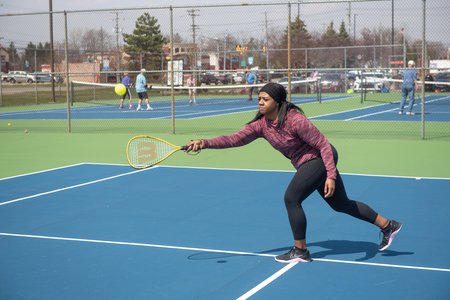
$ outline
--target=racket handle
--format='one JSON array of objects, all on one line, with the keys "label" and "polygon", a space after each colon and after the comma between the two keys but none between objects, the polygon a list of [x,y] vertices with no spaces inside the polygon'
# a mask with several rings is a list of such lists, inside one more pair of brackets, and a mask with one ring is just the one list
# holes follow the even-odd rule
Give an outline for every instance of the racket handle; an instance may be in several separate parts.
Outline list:
[{"label": "racket handle", "polygon": [[182,146],[181,149],[182,150],[184,151],[188,149],[188,146],[184,145],[186,146]]}]

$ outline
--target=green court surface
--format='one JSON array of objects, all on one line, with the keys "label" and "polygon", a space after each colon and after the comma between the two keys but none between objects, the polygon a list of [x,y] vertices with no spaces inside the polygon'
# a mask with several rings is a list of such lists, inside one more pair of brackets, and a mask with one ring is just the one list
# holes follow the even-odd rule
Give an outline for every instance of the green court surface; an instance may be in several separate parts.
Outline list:
[{"label": "green court surface", "polygon": [[[135,134],[152,134],[181,145],[192,139],[201,138],[209,138],[221,134],[220,130],[209,128],[192,128],[184,130],[192,132],[171,133],[169,123],[158,126],[154,124],[127,128],[129,132],[113,133],[107,131],[66,133],[53,127],[55,122],[50,122],[49,128],[45,128],[45,122],[33,121],[14,122],[11,127],[2,121],[0,125],[3,128],[0,132],[1,141],[0,156],[0,177],[7,177],[82,162],[126,164],[125,151],[126,142]],[[440,138],[423,140],[419,137],[411,138],[397,138],[390,136],[368,136],[356,131],[353,138],[350,133],[339,132],[336,127],[328,133],[324,130],[329,141],[335,145],[339,152],[339,171],[348,173],[426,177],[450,177],[450,162],[447,158],[450,151],[450,143],[447,138]],[[188,156],[181,152],[174,155],[163,163],[168,165],[281,170],[292,170],[290,162],[279,153],[271,148],[264,140],[259,140],[245,147],[225,150],[205,150],[196,156]],[[226,134],[235,130],[231,127],[222,133]]]},{"label": "green court surface", "polygon": [[[56,109],[63,110],[68,107],[65,103],[0,107],[0,136],[1,140],[0,155],[0,178],[6,177],[83,162],[100,163],[126,164],[125,149],[126,143],[132,136],[141,134],[157,136],[177,144],[182,145],[193,139],[206,138],[229,134],[243,127],[255,114],[257,104],[254,100],[249,111],[226,113],[234,105],[229,103],[221,108],[225,113],[190,119],[177,118],[174,122],[169,118],[158,118],[124,119],[113,115],[119,111],[115,106],[109,105],[111,119],[75,119],[70,122],[71,134],[68,130],[69,124],[67,120],[36,119],[24,120],[5,117],[14,112],[51,110]],[[450,151],[450,121],[426,122],[423,139],[421,119],[416,115],[416,119],[349,121],[336,119],[332,120],[313,120],[313,122],[339,151],[339,171],[346,173],[424,177],[441,177],[450,178],[450,162],[447,158]],[[293,170],[290,162],[263,140],[258,140],[245,147],[225,150],[203,150],[200,155],[192,156],[179,152],[163,163],[167,165],[278,170]],[[379,106],[380,102],[368,101],[361,103],[359,94],[323,94],[321,104],[314,100],[299,103],[308,117],[326,116],[333,113],[350,112]],[[437,94],[443,101],[442,105],[436,107],[438,115],[447,117],[450,112],[446,111],[448,94]],[[193,109],[217,112],[219,109],[199,105]],[[302,101],[312,95],[299,95],[293,96],[293,100]],[[390,112],[389,117],[397,116],[397,112]],[[387,97],[381,94],[376,97]]]}]

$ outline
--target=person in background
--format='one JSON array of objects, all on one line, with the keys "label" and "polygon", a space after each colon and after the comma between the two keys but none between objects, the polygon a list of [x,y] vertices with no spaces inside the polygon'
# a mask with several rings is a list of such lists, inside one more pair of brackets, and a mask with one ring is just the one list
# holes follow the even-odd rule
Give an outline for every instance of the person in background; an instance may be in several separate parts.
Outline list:
[{"label": "person in background", "polygon": [[152,110],[154,109],[150,106],[149,99],[147,92],[148,86],[146,80],[145,74],[146,70],[143,68],[138,76],[137,75],[135,88],[139,98],[138,105],[136,110],[139,111],[143,109],[141,107],[142,101],[145,101],[147,105],[147,109],[145,110]]},{"label": "person in background", "polygon": [[127,72],[126,73],[125,71],[124,76],[122,79],[122,83],[126,88],[126,92],[120,99],[120,109],[123,109],[123,106],[124,100],[127,96],[129,100],[129,109],[132,109],[132,98],[131,91],[132,81]]},{"label": "person in background", "polygon": [[400,103],[400,108],[399,113],[400,115],[404,113],[404,109],[406,102],[406,100],[409,96],[409,104],[405,114],[409,115],[413,115],[415,114],[412,110],[415,100],[415,91],[417,91],[417,71],[415,68],[415,62],[411,60],[408,63],[408,68],[403,71],[402,97]]},{"label": "person in background", "polygon": [[189,105],[196,104],[196,80],[194,74],[191,73],[188,79],[187,78],[187,83],[189,95]]},{"label": "person in background", "polygon": [[[277,83],[268,83],[259,90],[258,100],[259,110],[256,115],[244,128],[233,134],[204,140],[194,140],[187,144],[187,152],[193,151],[197,152],[205,148],[220,149],[243,146],[259,138],[265,139],[277,150],[290,160],[296,171],[284,195],[284,201],[294,241],[294,245],[287,253],[276,256],[275,260],[282,263],[301,262],[308,262],[312,260],[307,248],[306,237],[307,219],[301,204],[316,190],[334,211],[341,212],[379,227],[383,236],[378,249],[382,251],[386,250],[402,227],[400,223],[386,218],[379,214],[366,204],[348,198],[343,181],[336,167],[338,157],[336,149],[331,145],[325,137],[309,120],[304,114],[301,108],[288,101],[285,88]],[[263,192],[270,183],[262,182],[256,185]]]},{"label": "person in background", "polygon": [[[257,78],[255,74],[251,72],[248,72],[246,76],[246,80],[249,85],[256,85],[257,81]],[[255,86],[251,86],[250,88],[249,86],[249,96],[248,101],[252,101],[253,100],[252,97]]]}]

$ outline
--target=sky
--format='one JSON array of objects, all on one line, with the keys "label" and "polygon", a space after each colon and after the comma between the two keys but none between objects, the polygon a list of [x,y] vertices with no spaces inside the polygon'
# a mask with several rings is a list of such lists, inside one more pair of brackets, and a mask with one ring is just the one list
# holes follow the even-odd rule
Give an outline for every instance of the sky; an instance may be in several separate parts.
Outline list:
[{"label": "sky", "polygon": [[[192,39],[192,16],[188,14],[188,9],[195,9],[196,37],[217,38],[230,33],[245,40],[251,37],[264,38],[266,19],[269,27],[285,29],[287,21],[287,6],[262,6],[223,8],[185,7],[190,6],[234,4],[249,3],[254,4],[287,2],[285,1],[209,0],[149,0],[145,1],[139,0],[52,0],[54,12],[68,11],[68,29],[102,28],[111,33],[116,25],[116,15],[121,32],[132,33],[136,19],[144,10],[132,11],[122,11],[123,8],[132,8],[153,7],[148,12],[156,17],[164,33],[169,34],[170,16],[167,9],[157,9],[172,5],[174,9],[174,33],[179,33],[183,38]],[[347,26],[350,21],[349,33],[358,35],[361,29],[365,27],[371,29],[379,27],[391,29],[392,19],[392,0],[369,2],[355,1],[349,7],[348,2],[332,0],[327,4],[307,3],[315,0],[291,0],[292,5],[291,12],[292,19],[300,13],[300,18],[305,21],[308,30],[322,32],[329,23],[333,20],[336,31],[343,20]],[[0,43],[7,47],[12,40],[17,48],[24,47],[30,42],[49,42],[49,17],[45,14],[34,16],[1,16],[7,14],[19,14],[49,11],[49,0],[0,0]],[[428,41],[440,41],[450,48],[450,36],[448,32],[450,25],[450,0],[426,0],[426,32]],[[422,14],[423,0],[394,0],[394,28],[405,28],[406,35],[412,39],[420,39],[422,35]],[[63,14],[54,14],[54,41],[64,41],[64,21]],[[119,13],[103,12],[70,14],[74,10],[97,10],[109,8],[118,9]]]}]

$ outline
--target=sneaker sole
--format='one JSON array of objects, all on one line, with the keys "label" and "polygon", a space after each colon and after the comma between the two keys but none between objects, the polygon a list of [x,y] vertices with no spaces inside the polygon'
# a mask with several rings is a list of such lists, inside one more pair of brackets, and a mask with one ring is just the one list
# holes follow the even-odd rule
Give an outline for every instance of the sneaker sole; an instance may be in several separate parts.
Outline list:
[{"label": "sneaker sole", "polygon": [[396,231],[392,232],[391,236],[390,237],[387,245],[382,248],[379,249],[379,251],[383,251],[387,249],[392,243],[392,241],[393,241],[395,237],[402,228],[403,225],[401,224],[399,228]]},{"label": "sneaker sole", "polygon": [[312,259],[308,260],[307,260],[300,258],[296,258],[289,260],[278,260],[275,256],[275,261],[282,263],[287,263],[285,264],[297,262],[305,263],[312,262]]}]

